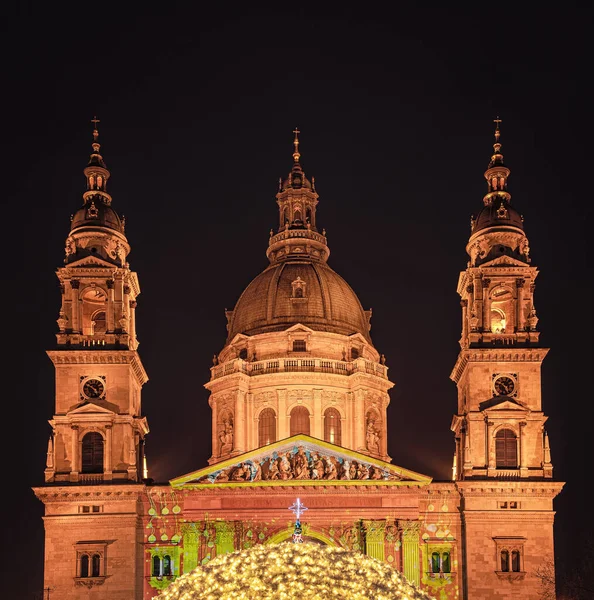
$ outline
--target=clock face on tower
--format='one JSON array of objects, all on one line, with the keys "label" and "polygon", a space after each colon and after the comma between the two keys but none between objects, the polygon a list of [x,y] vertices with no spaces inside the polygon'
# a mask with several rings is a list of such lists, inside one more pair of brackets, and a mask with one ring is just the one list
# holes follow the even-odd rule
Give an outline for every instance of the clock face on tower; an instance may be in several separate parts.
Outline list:
[{"label": "clock face on tower", "polygon": [[504,375],[495,377],[493,384],[493,390],[495,395],[502,396],[510,396],[514,394],[516,387],[516,383],[514,379],[510,376]]},{"label": "clock face on tower", "polygon": [[104,393],[105,389],[104,382],[99,379],[95,378],[88,378],[83,384],[82,388],[82,392],[85,397],[89,399],[98,399],[102,397]]}]

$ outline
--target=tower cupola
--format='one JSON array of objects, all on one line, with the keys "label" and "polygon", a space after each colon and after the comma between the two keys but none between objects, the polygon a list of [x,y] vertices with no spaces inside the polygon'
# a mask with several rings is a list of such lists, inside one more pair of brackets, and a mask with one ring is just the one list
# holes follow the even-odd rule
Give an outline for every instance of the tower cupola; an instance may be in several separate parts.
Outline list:
[{"label": "tower cupola", "polygon": [[85,256],[92,255],[98,256],[110,262],[122,265],[131,249],[125,236],[125,222],[112,207],[112,198],[107,191],[107,183],[110,177],[110,173],[100,152],[99,135],[97,125],[100,121],[95,117],[90,121],[94,124],[93,134],[92,151],[87,165],[83,171],[86,179],[86,189],[83,195],[83,204],[73,215],[71,219],[70,233],[66,243],[66,264],[74,262]]},{"label": "tower cupola", "polygon": [[315,179],[309,180],[306,176],[300,161],[301,155],[299,151],[299,132],[297,128],[293,131],[294,135],[293,165],[287,179],[279,179],[279,187],[276,197],[279,210],[279,224],[276,235],[271,231],[267,255],[271,263],[301,256],[318,261],[326,262],[330,253],[324,229],[320,234],[317,227],[316,210],[318,202],[318,195],[315,189]]},{"label": "tower cupola", "polygon": [[500,127],[501,119],[495,118],[495,139],[492,155],[484,175],[488,187],[487,192],[483,198],[483,207],[478,214],[471,217],[471,234],[467,247],[467,251],[471,259],[471,265],[475,266],[495,259],[501,256],[506,255],[526,263],[530,263],[528,241],[524,232],[523,217],[511,203],[511,195],[508,190],[508,179],[511,171],[504,163],[500,138],[501,134]]}]

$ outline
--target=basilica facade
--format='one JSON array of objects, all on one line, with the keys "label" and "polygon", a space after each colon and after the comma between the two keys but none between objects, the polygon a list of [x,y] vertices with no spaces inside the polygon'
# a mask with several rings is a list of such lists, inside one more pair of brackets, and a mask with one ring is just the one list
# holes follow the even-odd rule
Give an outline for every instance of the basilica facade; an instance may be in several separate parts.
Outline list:
[{"label": "basilica facade", "polygon": [[143,443],[150,430],[142,410],[142,388],[148,379],[137,349],[136,311],[140,281],[127,260],[130,249],[123,223],[107,190],[109,176],[95,127],[82,204],[74,214],[66,240],[64,265],[56,269],[61,292],[56,345],[47,352],[55,367],[56,395],[43,484],[33,490],[45,507],[45,587],[52,589],[52,600],[139,600],[154,597],[179,577],[222,553],[291,540],[295,524],[287,510],[298,499],[309,509],[301,520],[304,541],[341,547],[387,562],[432,596],[442,599],[540,598],[541,582],[536,573],[543,562],[553,560],[553,501],[564,485],[555,480],[541,402],[541,365],[548,351],[540,345],[534,301],[537,267],[532,264],[523,219],[511,202],[497,121],[493,149],[485,175],[487,191],[472,220],[466,247],[469,259],[457,282],[463,316],[459,355],[450,377],[459,391],[452,421],[452,479],[444,482],[393,464],[388,453],[390,380],[384,357],[374,346],[370,333],[370,315],[346,281],[330,267],[327,238],[317,219],[318,193],[302,167],[297,130],[293,144],[292,168],[277,190],[278,227],[270,233],[266,252],[270,265],[245,288],[233,310],[227,311],[227,337],[215,353],[207,387],[211,412],[212,453],[205,466],[158,485],[147,477]]}]

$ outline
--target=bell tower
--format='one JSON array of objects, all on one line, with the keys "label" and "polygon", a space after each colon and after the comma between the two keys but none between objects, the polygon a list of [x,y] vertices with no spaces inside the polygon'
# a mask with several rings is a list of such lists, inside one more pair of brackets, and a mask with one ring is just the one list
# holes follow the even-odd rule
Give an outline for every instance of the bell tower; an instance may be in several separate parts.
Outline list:
[{"label": "bell tower", "polygon": [[143,479],[143,440],[148,431],[146,419],[141,416],[141,388],[148,379],[137,351],[138,344],[135,322],[136,297],[141,293],[137,277],[126,260],[131,249],[124,232],[125,222],[112,207],[112,199],[106,189],[110,174],[101,155],[97,125],[100,121],[95,118],[91,156],[84,172],[86,184],[82,205],[71,218],[70,231],[66,240],[64,265],[56,270],[61,292],[56,348],[47,352],[55,367],[56,392],[55,413],[51,420],[52,434],[49,440],[45,476],[46,483],[95,483],[113,481],[134,482]]},{"label": "bell tower", "polygon": [[487,184],[487,192],[483,199],[483,206],[478,215],[471,217],[471,233],[466,249],[470,259],[465,270],[460,275],[457,290],[461,298],[462,320],[461,350],[451,376],[458,388],[458,409],[451,425],[457,439],[454,466],[454,479],[461,480],[472,478],[553,478],[550,450],[541,403],[541,364],[549,350],[540,345],[534,299],[535,281],[539,272],[531,262],[523,217],[511,203],[511,195],[508,191],[509,168],[504,164],[500,136],[500,119],[495,119],[495,140],[492,157],[484,174]]}]

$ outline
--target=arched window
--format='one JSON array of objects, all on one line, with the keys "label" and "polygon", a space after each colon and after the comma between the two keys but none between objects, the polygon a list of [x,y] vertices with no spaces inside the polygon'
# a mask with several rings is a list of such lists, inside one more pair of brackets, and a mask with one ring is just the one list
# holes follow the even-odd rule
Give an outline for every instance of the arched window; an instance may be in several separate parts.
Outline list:
[{"label": "arched window", "polygon": [[260,413],[258,427],[259,447],[267,445],[276,441],[276,416],[275,411],[271,408],[266,408]]},{"label": "arched window", "polygon": [[306,221],[307,223],[311,223],[311,209],[308,207],[306,210]]},{"label": "arched window", "polygon": [[245,360],[247,360],[248,356],[248,352],[247,348],[242,348],[239,352],[239,358]]},{"label": "arched window", "polygon": [[168,576],[172,575],[172,563],[171,558],[168,554],[163,557],[163,574],[164,576]]},{"label": "arched window", "polygon": [[324,413],[324,440],[333,444],[341,446],[341,420],[339,411],[334,408],[327,408]]},{"label": "arched window", "polygon": [[98,432],[89,432],[83,437],[82,444],[82,473],[103,473],[103,449],[104,445],[103,438]]},{"label": "arched window", "polygon": [[92,334],[101,334],[105,333],[107,328],[106,325],[106,318],[105,311],[99,311],[92,316],[92,322],[91,320],[92,328]]},{"label": "arched window", "polygon": [[440,556],[439,552],[433,552],[431,556],[431,572],[434,573],[439,573],[440,571]]},{"label": "arched window", "polygon": [[496,468],[517,468],[517,439],[515,433],[509,429],[502,429],[497,432],[495,437],[496,453]]},{"label": "arched window", "polygon": [[514,572],[520,572],[520,552],[517,550],[513,550],[511,554],[511,570]]},{"label": "arched window", "polygon": [[500,555],[501,559],[501,571],[504,572],[508,572],[509,570],[509,553],[507,550],[503,550]]},{"label": "arched window", "polygon": [[153,555],[152,566],[152,576],[154,577],[158,577],[162,575],[162,562],[160,557],[156,555],[154,557]]},{"label": "arched window", "polygon": [[309,411],[303,406],[297,406],[290,412],[290,435],[304,434],[309,435],[310,433],[310,426]]},{"label": "arched window", "polygon": [[89,555],[85,554],[83,554],[80,559],[80,576],[81,578],[85,578],[89,577]]},{"label": "arched window", "polygon": [[442,572],[445,573],[450,573],[451,571],[450,557],[450,553],[448,552],[443,552],[442,555]]},{"label": "arched window", "polygon": [[100,575],[100,564],[101,558],[99,554],[94,554],[92,557],[92,577],[99,577]]}]

